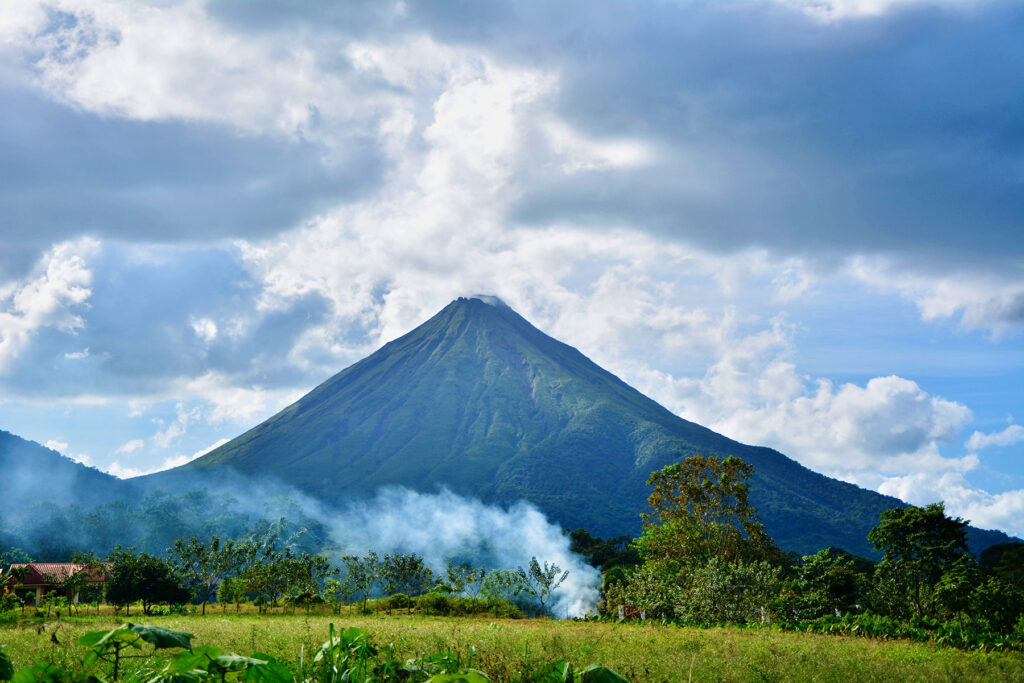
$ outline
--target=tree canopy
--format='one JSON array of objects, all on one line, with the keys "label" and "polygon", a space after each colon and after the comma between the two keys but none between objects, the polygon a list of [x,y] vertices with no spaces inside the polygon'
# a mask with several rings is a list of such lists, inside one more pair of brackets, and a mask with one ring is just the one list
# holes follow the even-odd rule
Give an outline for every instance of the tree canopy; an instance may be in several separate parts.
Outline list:
[{"label": "tree canopy", "polygon": [[749,503],[747,482],[753,471],[752,467],[736,457],[724,458],[693,456],[652,473],[648,481],[654,488],[648,499],[651,512],[643,515],[644,531],[635,544],[644,563],[669,572],[677,572],[686,566],[705,565],[712,557],[728,562],[740,561],[777,560],[781,554],[760,523],[756,509]]}]

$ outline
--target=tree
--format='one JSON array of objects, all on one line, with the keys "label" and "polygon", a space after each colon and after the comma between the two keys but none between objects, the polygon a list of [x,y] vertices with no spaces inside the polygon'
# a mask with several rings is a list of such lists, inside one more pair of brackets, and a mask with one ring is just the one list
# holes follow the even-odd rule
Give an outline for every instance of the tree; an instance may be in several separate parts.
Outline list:
[{"label": "tree", "polygon": [[380,560],[375,551],[370,551],[364,556],[344,555],[342,559],[346,575],[346,580],[350,582],[352,595],[362,595],[362,611],[366,611],[366,605],[371,589],[380,577],[381,565]]},{"label": "tree", "polygon": [[482,582],[487,573],[485,566],[474,567],[467,564],[456,564],[449,559],[446,566],[445,583],[444,588],[453,595],[459,595],[463,594],[473,597],[479,595]]},{"label": "tree", "polygon": [[420,595],[431,587],[433,576],[432,570],[426,566],[422,557],[414,553],[396,553],[384,555],[380,570],[380,578],[384,585],[385,591],[388,595],[399,592],[414,596]]},{"label": "tree", "polygon": [[655,487],[648,500],[652,512],[643,515],[644,531],[635,544],[644,563],[671,574],[677,574],[686,567],[703,566],[713,557],[727,562],[767,560],[778,561],[782,554],[764,531],[754,507],[749,503],[747,481],[754,469],[735,456],[723,459],[697,455],[652,473],[647,483]]},{"label": "tree", "polygon": [[797,576],[794,585],[800,597],[802,612],[801,616],[805,618],[814,618],[839,612],[849,612],[855,610],[861,599],[861,594],[865,580],[863,576],[855,571],[853,560],[849,555],[827,547],[814,555],[803,557],[800,565],[797,569]]},{"label": "tree", "polygon": [[946,570],[968,556],[965,527],[968,523],[963,519],[946,517],[943,503],[939,502],[922,507],[911,506],[883,511],[880,523],[869,532],[868,538],[878,550],[883,551],[883,559],[879,564],[875,577],[890,581],[911,599],[911,610],[920,616],[935,612],[931,594]]},{"label": "tree", "polygon": [[283,552],[271,551],[264,553],[261,561],[245,568],[240,575],[246,592],[255,593],[261,597],[260,610],[267,601],[274,607],[282,596],[289,593],[314,592],[330,571],[330,563],[322,556],[305,553],[299,555],[293,554],[290,548],[286,547]]},{"label": "tree", "polygon": [[228,576],[219,585],[217,589],[216,596],[217,602],[222,605],[222,611],[226,611],[227,604],[234,603],[238,612],[241,601],[245,594],[245,585],[241,578],[232,576]]},{"label": "tree", "polygon": [[546,599],[565,581],[569,574],[568,569],[559,575],[561,569],[557,564],[544,562],[543,567],[539,564],[536,557],[532,557],[527,572],[521,568],[517,571],[521,577],[525,592],[537,598],[540,604],[541,611],[547,613]]},{"label": "tree", "polygon": [[107,559],[110,566],[109,579],[106,588],[108,601],[114,604],[125,606],[128,611],[132,602],[142,601],[144,613],[148,615],[153,605],[162,603],[175,604],[187,602],[190,597],[190,593],[168,563],[161,559],[146,553],[134,554],[133,549],[123,550],[118,546]]},{"label": "tree", "polygon": [[500,569],[493,569],[486,574],[481,584],[480,593],[482,597],[490,599],[503,599],[511,602],[526,589],[525,581],[525,574],[522,570]]},{"label": "tree", "polygon": [[[217,586],[230,569],[223,561],[220,539],[214,534],[209,544],[199,542],[194,535],[189,541],[177,539],[171,547],[167,549],[168,560],[177,573],[183,577],[186,585],[201,602],[204,616],[207,602],[215,598]],[[228,541],[224,549],[229,555],[233,547],[233,542]]]},{"label": "tree", "polygon": [[3,572],[5,568],[10,567],[10,565],[18,563],[29,563],[33,561],[24,551],[19,548],[12,548],[5,550],[0,546],[0,572]]}]

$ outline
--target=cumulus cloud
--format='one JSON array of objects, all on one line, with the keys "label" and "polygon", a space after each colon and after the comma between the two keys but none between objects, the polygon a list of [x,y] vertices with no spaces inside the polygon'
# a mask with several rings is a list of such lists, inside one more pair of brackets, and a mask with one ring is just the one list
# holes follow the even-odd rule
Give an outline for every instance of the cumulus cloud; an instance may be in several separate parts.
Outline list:
[{"label": "cumulus cloud", "polygon": [[898,497],[913,504],[922,505],[942,500],[946,503],[947,513],[961,517],[981,528],[1002,530],[1019,537],[1024,537],[1024,490],[1018,489],[992,494],[970,484],[960,471],[921,471],[901,476],[887,478],[879,487],[880,492]]},{"label": "cumulus cloud", "polygon": [[54,328],[66,334],[75,334],[85,323],[80,314],[91,293],[89,286],[93,276],[87,265],[87,259],[97,245],[93,240],[84,239],[76,242],[64,243],[52,248],[28,278],[0,285],[0,373],[7,369],[31,342],[32,338],[43,328]]},{"label": "cumulus cloud", "polygon": [[980,450],[991,447],[1005,447],[1014,445],[1018,443],[1024,442],[1024,427],[1016,424],[1011,424],[1001,431],[990,433],[985,433],[978,431],[974,431],[966,443],[966,447],[973,451]]},{"label": "cumulus cloud", "polygon": [[931,321],[954,318],[967,330],[988,329],[996,338],[1015,330],[1020,330],[1024,319],[1024,264],[1004,272],[981,272],[964,267],[941,273],[916,272],[905,263],[891,258],[858,256],[850,259],[847,270],[853,277],[875,290],[894,291],[915,304],[924,320]]},{"label": "cumulus cloud", "polygon": [[942,457],[940,447],[954,442],[959,431],[971,418],[971,410],[959,403],[930,395],[915,382],[898,376],[876,377],[861,385],[846,383],[837,387],[830,380],[802,375],[787,358],[791,345],[791,331],[783,321],[752,335],[737,335],[728,321],[724,321],[718,358],[700,378],[681,377],[636,367],[637,384],[681,415],[744,442],[774,447],[813,469],[875,489],[887,476],[917,471],[962,471],[975,467],[976,459]]}]

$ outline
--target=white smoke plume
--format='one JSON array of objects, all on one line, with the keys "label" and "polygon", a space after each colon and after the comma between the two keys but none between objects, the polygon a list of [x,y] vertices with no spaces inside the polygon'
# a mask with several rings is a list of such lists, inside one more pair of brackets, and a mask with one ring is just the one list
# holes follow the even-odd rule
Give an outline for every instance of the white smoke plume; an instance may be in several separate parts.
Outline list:
[{"label": "white smoke plume", "polygon": [[534,506],[524,500],[505,508],[462,497],[447,490],[434,494],[422,493],[399,487],[388,487],[378,491],[375,497],[367,501],[348,504],[330,526],[336,535],[335,541],[348,552],[412,552],[420,555],[435,572],[444,570],[446,559],[470,556],[487,558],[489,568],[528,567],[531,557],[536,557],[540,563],[553,563],[570,572],[568,577],[555,592],[553,614],[558,617],[582,616],[594,609],[598,598],[599,572],[570,550],[570,540]]}]

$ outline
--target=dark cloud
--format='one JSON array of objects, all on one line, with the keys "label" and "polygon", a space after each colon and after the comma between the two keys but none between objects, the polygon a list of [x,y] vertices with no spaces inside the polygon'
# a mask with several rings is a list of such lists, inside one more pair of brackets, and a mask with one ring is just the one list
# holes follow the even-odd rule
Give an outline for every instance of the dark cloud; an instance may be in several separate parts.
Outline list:
[{"label": "dark cloud", "polygon": [[[594,224],[630,225],[724,250],[756,245],[792,252],[888,251],[921,254],[925,260],[1019,262],[1024,250],[1024,66],[1024,8],[996,3],[964,9],[915,5],[882,15],[823,24],[789,8],[753,3],[577,3],[515,4],[496,23],[493,10],[468,27],[458,4],[413,4],[418,17],[440,35],[559,72],[558,112],[575,127],[595,137],[636,136],[653,144],[663,160],[646,170],[576,174],[532,173],[513,218],[527,223],[576,218]],[[694,176],[717,191],[689,185]]]},{"label": "dark cloud", "polygon": [[14,272],[25,269],[24,261],[51,243],[83,234],[144,242],[197,242],[233,237],[257,238],[277,233],[330,206],[356,198],[376,188],[383,170],[377,148],[367,140],[353,136],[342,149],[340,160],[324,163],[322,147],[310,142],[274,137],[241,136],[227,127],[191,122],[139,122],[81,112],[51,102],[26,89],[0,83],[0,97],[6,114],[0,118],[0,191],[2,251],[24,254],[9,265],[0,261],[0,268]]}]

